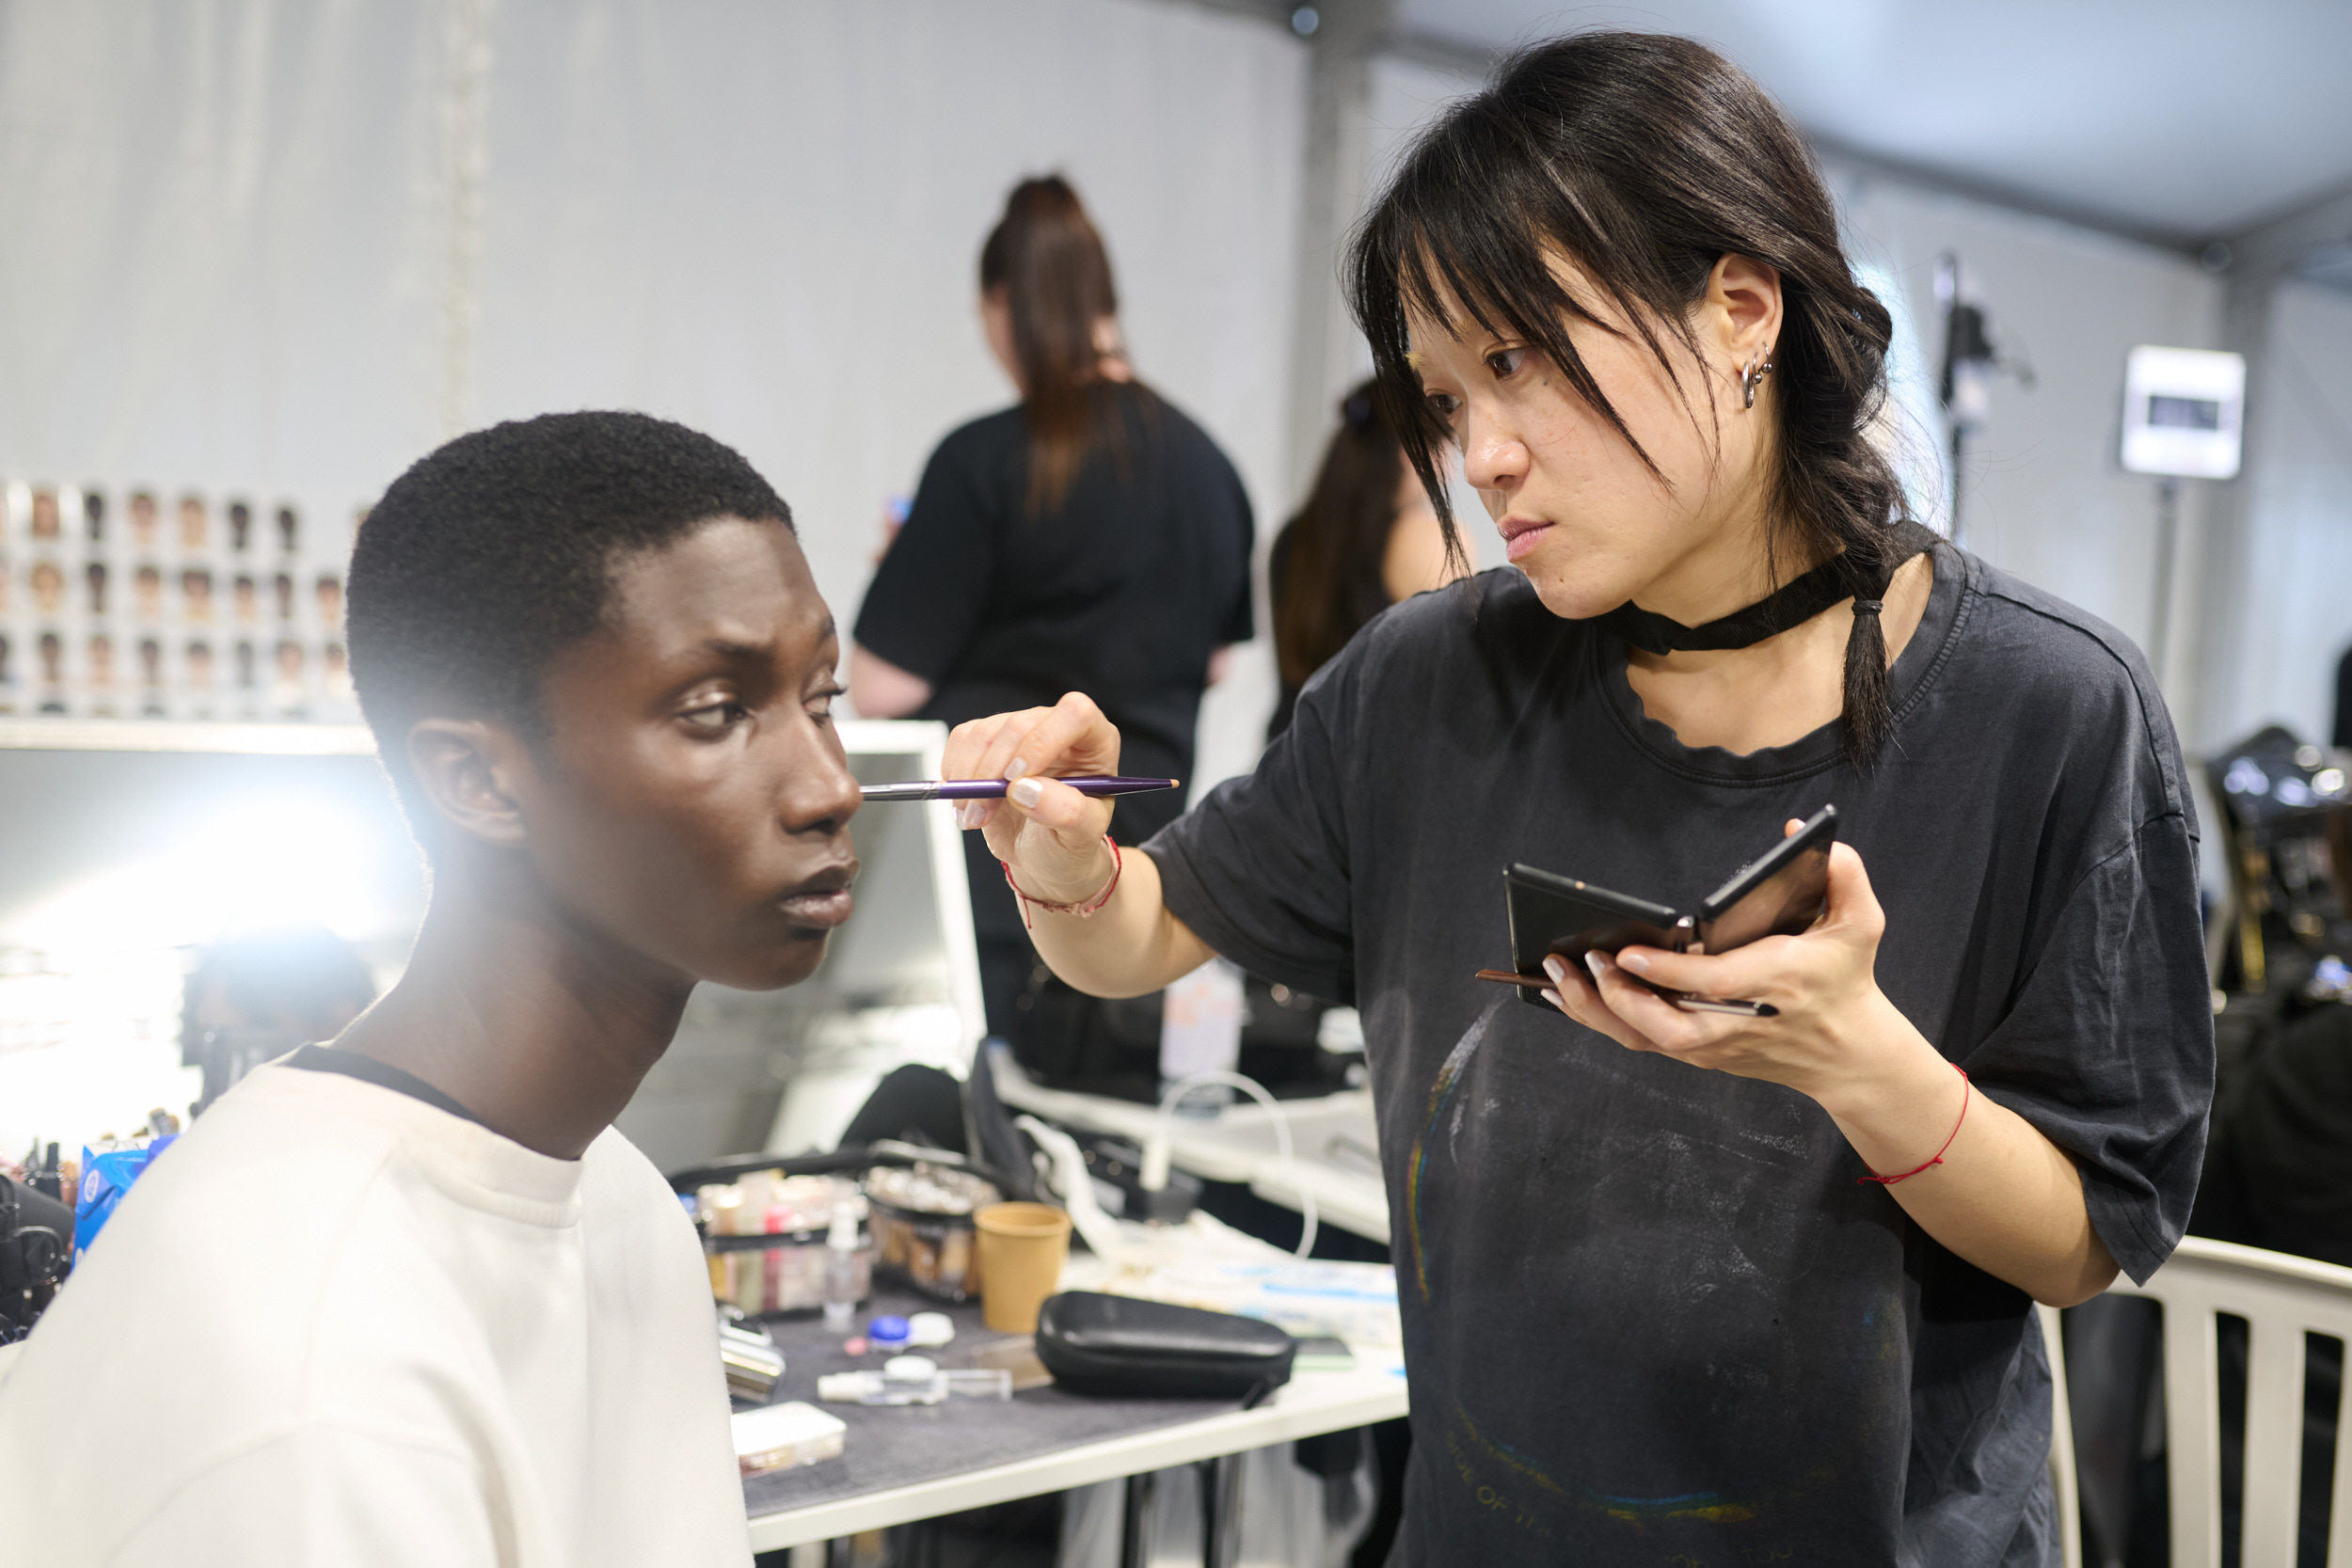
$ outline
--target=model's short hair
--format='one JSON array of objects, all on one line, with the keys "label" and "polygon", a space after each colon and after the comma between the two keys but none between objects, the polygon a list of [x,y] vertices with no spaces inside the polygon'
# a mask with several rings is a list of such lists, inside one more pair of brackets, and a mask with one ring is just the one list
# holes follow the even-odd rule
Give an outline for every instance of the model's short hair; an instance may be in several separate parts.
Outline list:
[{"label": "model's short hair", "polygon": [[405,748],[409,728],[420,719],[438,716],[491,719],[534,742],[545,739],[542,674],[554,654],[606,626],[616,556],[666,546],[722,515],[792,527],[788,506],[739,452],[706,435],[635,412],[580,412],[503,423],[459,437],[420,460],[391,484],[359,529],[346,587],[351,676],[380,755],[421,832],[427,830]]}]

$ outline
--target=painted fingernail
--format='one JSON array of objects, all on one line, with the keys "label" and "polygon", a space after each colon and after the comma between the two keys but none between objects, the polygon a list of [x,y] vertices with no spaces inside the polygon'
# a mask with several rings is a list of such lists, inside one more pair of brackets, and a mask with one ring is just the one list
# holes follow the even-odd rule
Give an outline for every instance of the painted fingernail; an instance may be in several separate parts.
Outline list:
[{"label": "painted fingernail", "polygon": [[1586,966],[1597,980],[1603,975],[1607,960],[1597,950],[1589,950],[1585,956]]},{"label": "painted fingernail", "polygon": [[979,808],[977,803],[967,801],[959,804],[956,809],[959,826],[966,831],[979,826]]},{"label": "painted fingernail", "polygon": [[1564,983],[1566,971],[1565,961],[1556,954],[1546,958],[1542,966],[1544,971],[1556,985]]},{"label": "painted fingernail", "polygon": [[1007,792],[1009,798],[1016,804],[1025,809],[1034,808],[1040,801],[1042,792],[1042,781],[1038,779],[1020,779],[1009,785]]},{"label": "painted fingernail", "polygon": [[1649,959],[1637,953],[1621,953],[1617,960],[1626,968],[1637,974],[1645,974],[1650,966]]},{"label": "painted fingernail", "polygon": [[1025,760],[1017,757],[1006,766],[1003,776],[1007,781],[1019,780],[1030,770]]},{"label": "painted fingernail", "polygon": [[1563,999],[1558,991],[1549,989],[1544,989],[1540,993],[1544,999],[1563,1012],[1566,1011]]}]

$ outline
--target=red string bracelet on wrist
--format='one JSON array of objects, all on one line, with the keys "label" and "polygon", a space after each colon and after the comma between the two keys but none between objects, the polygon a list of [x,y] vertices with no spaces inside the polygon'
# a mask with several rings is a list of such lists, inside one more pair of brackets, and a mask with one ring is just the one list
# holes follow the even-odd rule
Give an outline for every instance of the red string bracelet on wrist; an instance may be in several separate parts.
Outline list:
[{"label": "red string bracelet on wrist", "polygon": [[1972,1093],[1972,1085],[1965,1071],[1956,1064],[1951,1064],[1963,1081],[1963,1101],[1960,1115],[1951,1132],[1931,1159],[1913,1170],[1893,1176],[1883,1176],[1872,1173],[1857,1179],[1857,1184],[1875,1183],[1883,1186],[1890,1186],[1944,1163],[1944,1155],[1951,1146],[1964,1121]]},{"label": "red string bracelet on wrist", "polygon": [[1123,870],[1123,859],[1118,844],[1106,832],[1103,839],[1113,854],[1114,871],[1107,883],[1097,895],[1082,904],[1058,903],[1034,898],[1025,893],[1014,880],[1009,863],[999,861],[1008,884],[1021,906],[1025,929],[1034,929],[1029,911],[1032,905],[1048,912],[1070,914],[1082,918],[1089,918],[1106,905],[1115,892]]}]

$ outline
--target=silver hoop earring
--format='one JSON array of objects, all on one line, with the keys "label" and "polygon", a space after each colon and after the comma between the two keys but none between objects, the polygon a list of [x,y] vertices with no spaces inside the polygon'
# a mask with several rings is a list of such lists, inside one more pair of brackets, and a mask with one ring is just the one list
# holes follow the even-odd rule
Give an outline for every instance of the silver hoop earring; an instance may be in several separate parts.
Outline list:
[{"label": "silver hoop earring", "polygon": [[1771,373],[1774,367],[1767,353],[1758,356],[1740,370],[1739,378],[1743,397],[1743,410],[1752,410],[1758,388],[1765,377]]}]

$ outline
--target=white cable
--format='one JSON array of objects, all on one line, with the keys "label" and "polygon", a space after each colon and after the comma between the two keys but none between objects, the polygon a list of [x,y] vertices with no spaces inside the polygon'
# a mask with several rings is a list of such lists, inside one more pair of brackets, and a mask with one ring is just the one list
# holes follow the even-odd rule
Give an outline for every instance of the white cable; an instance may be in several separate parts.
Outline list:
[{"label": "white cable", "polygon": [[1120,1261],[1128,1250],[1121,1244],[1116,1224],[1100,1207],[1083,1154],[1073,1138],[1026,1114],[1014,1117],[1014,1123],[1039,1144],[1055,1165],[1056,1180],[1076,1230],[1093,1252],[1114,1262]]},{"label": "white cable", "polygon": [[1169,1161],[1175,1106],[1194,1088],[1217,1084],[1244,1090],[1266,1108],[1274,1123],[1281,1175],[1288,1176],[1298,1196],[1303,1221],[1302,1236],[1294,1256],[1308,1258],[1318,1230],[1318,1214],[1314,1198],[1296,1165],[1291,1131],[1286,1114],[1273,1096],[1258,1082],[1235,1071],[1209,1069],[1190,1074],[1174,1082],[1164,1095],[1138,1174],[1138,1184],[1149,1192],[1165,1188]]}]

